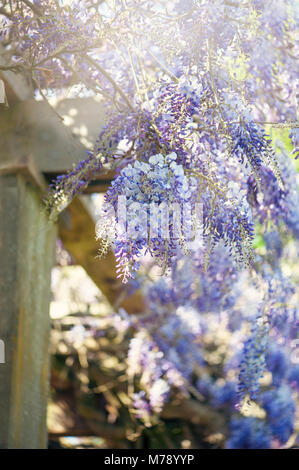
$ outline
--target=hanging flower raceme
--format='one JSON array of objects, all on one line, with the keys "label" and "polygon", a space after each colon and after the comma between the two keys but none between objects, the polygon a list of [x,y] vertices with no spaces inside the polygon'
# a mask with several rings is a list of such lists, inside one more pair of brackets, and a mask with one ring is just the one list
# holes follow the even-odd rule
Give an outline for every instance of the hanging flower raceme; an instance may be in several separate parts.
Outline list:
[{"label": "hanging flower raceme", "polygon": [[241,356],[239,379],[239,391],[241,399],[248,394],[249,398],[253,400],[256,399],[260,386],[260,379],[262,378],[265,371],[266,365],[265,357],[268,339],[268,326],[264,318],[260,317],[255,319],[251,328],[250,336],[246,339]]},{"label": "hanging flower raceme", "polygon": [[[165,156],[158,154],[151,157],[148,162],[136,162],[132,165],[128,165],[113,182],[105,197],[105,201],[102,217],[99,224],[98,237],[103,240],[106,246],[111,245],[115,250],[120,275],[126,283],[130,273],[131,267],[136,267],[136,260],[147,251],[155,258],[163,269],[170,267],[182,247],[188,249],[188,244],[192,239],[193,223],[196,224],[195,213],[197,182],[194,177],[187,177],[182,166],[176,162],[177,157],[175,153]],[[107,226],[114,227],[114,232],[110,229],[107,240]]]},{"label": "hanging flower raceme", "polygon": [[238,184],[229,183],[227,190],[221,190],[214,180],[194,170],[185,171],[182,165],[177,163],[177,155],[172,153],[165,156],[158,154],[150,157],[148,162],[136,162],[125,167],[113,182],[105,197],[105,202],[102,215],[98,225],[98,238],[102,240],[102,255],[110,246],[114,249],[118,263],[119,276],[126,282],[131,275],[131,271],[138,268],[137,259],[148,252],[164,270],[172,266],[181,251],[188,254],[201,246],[202,256],[202,265],[208,266],[210,254],[219,241],[223,240],[238,263],[249,263],[251,259],[251,244],[254,232],[250,208]]}]

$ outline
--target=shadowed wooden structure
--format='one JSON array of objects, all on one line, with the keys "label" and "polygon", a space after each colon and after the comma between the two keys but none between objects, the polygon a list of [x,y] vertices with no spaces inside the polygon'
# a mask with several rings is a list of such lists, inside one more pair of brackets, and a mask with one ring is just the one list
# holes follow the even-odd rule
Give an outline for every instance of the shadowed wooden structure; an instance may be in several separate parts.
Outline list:
[{"label": "shadowed wooden structure", "polygon": [[0,333],[5,345],[5,363],[0,366],[0,448],[37,448],[46,446],[46,406],[47,402],[49,317],[48,313],[50,297],[49,285],[51,268],[54,258],[55,226],[50,226],[40,210],[40,192],[22,172],[17,170],[0,177],[0,216],[1,220],[0,239]]},{"label": "shadowed wooden structure", "polygon": [[[73,128],[64,124],[46,102],[36,102],[30,98],[30,91],[18,77],[10,72],[0,75],[4,81],[9,107],[0,103],[0,327],[0,339],[4,341],[6,363],[0,365],[0,448],[42,448],[47,446],[46,423],[46,413],[48,386],[50,274],[54,259],[54,251],[57,234],[57,227],[50,223],[42,212],[41,203],[47,180],[70,169],[85,157],[86,146],[83,141],[92,141],[103,123],[103,105],[91,99],[67,100],[58,105],[57,111],[72,118]],[[77,197],[62,214],[58,222],[58,233],[66,248],[77,262],[84,268],[112,305],[124,307],[129,313],[141,312],[143,308],[143,302],[139,291],[128,297],[126,289],[116,278],[115,259],[111,252],[104,260],[95,259],[98,245],[95,239],[95,223],[84,202]],[[109,174],[99,178],[87,192],[105,192],[113,175]]]}]

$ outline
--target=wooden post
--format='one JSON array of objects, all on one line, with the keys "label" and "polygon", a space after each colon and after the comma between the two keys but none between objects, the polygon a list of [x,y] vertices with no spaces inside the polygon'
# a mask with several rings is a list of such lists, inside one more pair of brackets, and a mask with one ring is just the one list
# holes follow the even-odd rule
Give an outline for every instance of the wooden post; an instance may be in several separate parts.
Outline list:
[{"label": "wooden post", "polygon": [[49,328],[50,274],[54,257],[55,227],[51,226],[41,211],[40,197],[39,192],[32,179],[28,179],[23,171],[0,173],[0,339],[5,348],[5,363],[0,363],[0,448],[43,448],[47,446],[46,413],[48,395],[49,347]]}]

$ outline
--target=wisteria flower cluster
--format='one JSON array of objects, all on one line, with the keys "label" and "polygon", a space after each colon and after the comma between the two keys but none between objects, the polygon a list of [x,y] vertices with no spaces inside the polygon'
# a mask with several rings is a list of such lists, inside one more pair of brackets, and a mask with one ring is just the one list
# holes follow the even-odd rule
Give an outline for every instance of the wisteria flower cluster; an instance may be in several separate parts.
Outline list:
[{"label": "wisteria flower cluster", "polygon": [[[178,396],[192,396],[196,387],[198,398],[212,404],[215,409],[224,410],[230,414],[229,436],[226,446],[230,448],[266,448],[285,445],[295,430],[296,404],[298,389],[298,367],[291,339],[298,337],[299,325],[293,292],[288,280],[278,272],[272,272],[272,282],[268,282],[269,271],[252,284],[245,271],[242,279],[232,270],[227,251],[221,244],[217,250],[217,256],[212,256],[211,265],[207,273],[201,273],[200,282],[190,276],[190,270],[183,267],[172,277],[148,285],[148,305],[151,312],[144,316],[131,317],[129,326],[137,332],[131,341],[128,356],[128,368],[136,386],[132,407],[137,417],[148,426],[153,425],[161,414],[164,406]],[[226,268],[226,275],[222,278],[213,269],[214,261]],[[197,289],[206,276],[211,292],[201,292]],[[185,298],[179,292],[187,286],[188,290]],[[257,289],[257,285],[265,291],[263,296]],[[213,295],[217,286],[218,296]],[[250,312],[247,305],[251,298]],[[197,272],[196,262],[192,269]]]},{"label": "wisteria flower cluster", "polygon": [[[134,265],[137,258],[147,251],[164,264],[165,269],[170,266],[178,251],[191,240],[191,235],[185,232],[194,219],[194,214],[197,192],[197,180],[193,177],[187,178],[184,172],[183,166],[177,163],[177,156],[174,152],[164,157],[161,153],[150,157],[148,163],[136,161],[133,165],[128,165],[113,182],[105,197],[105,204],[99,226],[98,237],[104,241],[105,248],[114,242],[116,256],[124,281],[130,276],[130,265]],[[115,225],[114,240],[107,240],[107,227]]]},{"label": "wisteria flower cluster", "polygon": [[[114,171],[115,175],[107,192],[97,230],[102,256],[111,248],[116,255],[118,276],[125,282],[142,287],[146,297],[146,312],[139,317],[126,318],[120,327],[133,331],[127,358],[130,393],[130,412],[148,428],[159,421],[165,406],[175,398],[192,397],[228,416],[229,428],[226,446],[230,448],[266,448],[284,446],[294,434],[299,371],[292,349],[298,338],[298,317],[295,287],[285,274],[284,246],[299,235],[298,175],[289,154],[298,155],[298,93],[296,33],[298,18],[295,0],[253,0],[249,2],[196,0],[164,2],[130,0],[98,2],[32,2],[3,0],[0,4],[0,14],[4,19],[4,31],[0,36],[5,61],[0,70],[23,73],[32,84],[34,93],[46,99],[49,92],[56,94],[77,84],[87,93],[104,97],[107,110],[107,124],[100,130],[94,148],[78,166],[52,183],[46,202],[47,211],[54,217],[101,172]],[[289,142],[270,141],[271,128],[288,129]],[[157,281],[148,269],[147,254],[162,270],[163,277]],[[141,267],[147,281],[139,277]]]}]

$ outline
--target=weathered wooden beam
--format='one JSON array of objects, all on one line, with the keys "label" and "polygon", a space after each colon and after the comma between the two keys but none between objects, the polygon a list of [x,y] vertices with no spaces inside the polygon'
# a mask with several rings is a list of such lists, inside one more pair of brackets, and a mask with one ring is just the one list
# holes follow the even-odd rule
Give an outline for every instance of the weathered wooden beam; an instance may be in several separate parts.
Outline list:
[{"label": "weathered wooden beam", "polygon": [[1,135],[0,160],[2,163],[15,161],[15,159],[25,155],[31,155],[41,173],[46,173],[50,172],[59,173],[64,172],[72,168],[73,164],[77,164],[81,160],[86,157],[86,148],[72,134],[71,130],[65,126],[63,124],[46,102],[39,102],[32,100],[16,103],[8,108],[2,105],[0,109],[0,123]]},{"label": "weathered wooden beam", "polygon": [[39,172],[31,155],[29,155],[14,161],[2,162],[0,159],[0,175],[18,174],[22,174],[26,180],[30,182],[41,190],[44,190],[46,187],[46,182],[42,175]]},{"label": "weathered wooden beam", "polygon": [[45,216],[41,213],[40,190],[35,182],[36,176],[30,173],[30,169],[25,170],[21,163],[19,168],[7,167],[0,176],[0,337],[5,343],[5,363],[0,365],[0,448],[42,448],[47,446],[46,421],[46,412],[48,396],[49,320],[50,280],[51,267],[54,260],[54,250],[56,234],[54,226],[49,224]]},{"label": "weathered wooden beam", "polygon": [[135,291],[134,294],[129,294],[130,286],[124,285],[116,276],[116,261],[113,253],[109,252],[106,257],[99,259],[97,255],[99,248],[99,243],[95,238],[95,223],[87,207],[82,200],[76,197],[68,207],[61,215],[59,221],[59,235],[65,247],[73,257],[85,270],[113,306],[117,307],[121,306],[129,313],[136,313],[144,311],[144,305],[142,296],[140,291]]},{"label": "weathered wooden beam", "polygon": [[[92,147],[104,122],[104,107],[102,103],[90,98],[78,100],[62,100],[55,109],[65,117],[65,123],[60,119],[45,101],[28,100],[23,102],[17,102],[8,107],[0,103],[0,165],[11,164],[22,156],[32,155],[31,156],[39,170],[49,181],[73,168],[83,159],[87,157],[86,150]],[[106,191],[114,175],[113,171],[103,174],[99,174],[87,189],[86,193]]]},{"label": "weathered wooden beam", "polygon": [[103,99],[100,99],[93,97],[83,98],[66,99],[58,101],[55,105],[55,111],[64,118],[63,124],[69,128],[74,136],[87,148],[92,148],[97,139],[103,127],[107,122],[106,108]]}]

